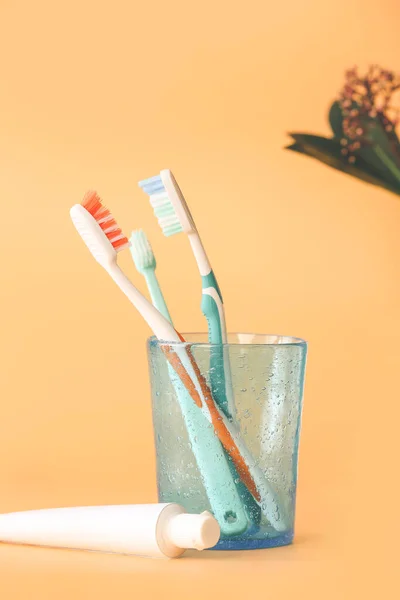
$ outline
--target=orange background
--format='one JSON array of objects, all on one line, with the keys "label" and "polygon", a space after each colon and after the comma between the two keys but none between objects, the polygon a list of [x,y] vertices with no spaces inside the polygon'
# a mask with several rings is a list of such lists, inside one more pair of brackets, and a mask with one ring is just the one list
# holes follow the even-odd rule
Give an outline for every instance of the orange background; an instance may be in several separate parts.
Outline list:
[{"label": "orange background", "polygon": [[[198,276],[184,235],[165,241],[136,180],[172,167],[190,203],[224,292],[229,330],[288,333],[305,337],[310,344],[301,450],[296,542],[292,547],[244,553],[206,553],[171,562],[0,545],[0,597],[5,599],[174,598],[260,597],[353,598],[394,595],[398,548],[398,391],[400,315],[400,199],[283,149],[288,129],[328,133],[325,110],[341,86],[344,68],[376,62],[399,71],[399,8],[394,0],[359,0],[266,2],[188,1],[71,0],[67,2],[0,0],[0,196],[2,200],[1,346],[0,511],[11,511],[54,506],[155,501],[156,494],[145,342],[149,330],[86,250],[71,224],[68,212],[88,188],[96,187],[126,232],[141,226],[148,232],[159,260],[159,277],[179,329],[203,331]],[[143,289],[127,253],[121,263]]]}]

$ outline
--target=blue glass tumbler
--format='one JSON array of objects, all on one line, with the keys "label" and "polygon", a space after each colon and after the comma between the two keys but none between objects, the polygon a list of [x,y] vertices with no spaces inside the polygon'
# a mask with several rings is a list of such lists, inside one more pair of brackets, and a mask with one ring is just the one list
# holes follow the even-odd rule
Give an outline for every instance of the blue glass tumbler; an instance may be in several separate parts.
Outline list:
[{"label": "blue glass tumbler", "polygon": [[207,334],[183,334],[186,342],[178,343],[161,342],[153,337],[148,340],[148,347],[156,453],[158,493],[160,502],[175,502],[181,504],[188,512],[197,513],[207,510],[215,515],[221,526],[221,538],[215,549],[226,550],[255,549],[287,545],[293,541],[294,531],[298,452],[307,346],[306,342],[298,338],[274,335],[237,333],[229,335],[223,354],[224,365],[229,364],[229,376],[223,379],[232,402],[229,418],[220,413],[246,459],[250,474],[260,485],[261,495],[251,493],[240,470],[234,465],[229,447],[223,447],[215,429],[198,406],[193,401],[167,360],[163,350],[163,344],[177,350],[176,346],[183,346],[190,352],[212,392],[212,385],[218,385],[218,377],[211,370],[225,367],[215,364],[216,348],[207,341]]}]

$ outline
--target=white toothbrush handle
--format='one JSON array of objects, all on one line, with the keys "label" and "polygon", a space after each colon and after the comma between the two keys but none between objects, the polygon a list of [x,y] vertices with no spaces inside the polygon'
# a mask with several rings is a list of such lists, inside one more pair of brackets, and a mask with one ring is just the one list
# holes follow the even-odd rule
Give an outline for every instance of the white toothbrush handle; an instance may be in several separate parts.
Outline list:
[{"label": "white toothbrush handle", "polygon": [[109,274],[121,290],[128,298],[140,313],[147,323],[158,339],[166,341],[181,342],[180,338],[174,328],[169,322],[142,294],[132,283],[119,267],[116,263],[108,270]]},{"label": "white toothbrush handle", "polygon": [[[174,327],[168,321],[137,289],[116,264],[107,270],[115,282],[141,314],[159,340],[182,342]],[[250,453],[241,439],[239,434],[235,427],[220,413],[220,419],[231,435],[245,463],[251,472],[253,480],[260,494],[262,508],[271,524],[278,530],[285,530],[285,520],[279,509],[275,494],[265,478],[261,470],[255,465]],[[181,359],[181,364],[197,390],[199,400],[206,417],[212,422],[209,411],[200,399],[202,395],[202,387],[185,348],[177,346],[177,354]]]}]

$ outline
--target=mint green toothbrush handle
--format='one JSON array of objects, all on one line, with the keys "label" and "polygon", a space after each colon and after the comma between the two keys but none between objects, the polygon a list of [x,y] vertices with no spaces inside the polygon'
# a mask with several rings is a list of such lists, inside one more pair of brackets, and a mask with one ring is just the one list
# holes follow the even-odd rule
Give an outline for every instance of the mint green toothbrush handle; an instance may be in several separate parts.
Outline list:
[{"label": "mint green toothbrush handle", "polygon": [[221,528],[221,532],[226,536],[238,535],[246,530],[249,524],[246,513],[232,475],[228,460],[218,438],[215,434],[212,424],[207,421],[200,408],[196,405],[172,367],[168,364],[170,378],[175,388],[192,448],[210,503],[212,511]]},{"label": "mint green toothbrush handle", "polygon": [[154,269],[145,269],[143,272],[149,291],[153,305],[172,323],[172,319],[171,317],[166,303],[156,276]]},{"label": "mint green toothbrush handle", "polygon": [[[238,535],[248,528],[248,519],[232,474],[229,461],[218,438],[215,434],[212,426],[206,419],[200,409],[196,406],[179,377],[168,362],[168,368],[171,381],[175,389],[185,423],[192,448],[207,494],[214,515],[220,525],[222,533],[227,536],[232,535]],[[154,269],[145,269],[144,274],[154,306],[172,323],[172,320],[156,276]]]}]

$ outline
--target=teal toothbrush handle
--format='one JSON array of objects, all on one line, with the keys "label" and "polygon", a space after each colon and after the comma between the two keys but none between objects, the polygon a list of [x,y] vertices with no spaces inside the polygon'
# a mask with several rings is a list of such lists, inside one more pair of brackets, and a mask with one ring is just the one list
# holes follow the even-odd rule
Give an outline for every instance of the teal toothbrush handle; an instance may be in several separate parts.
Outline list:
[{"label": "teal toothbrush handle", "polygon": [[233,409],[232,402],[229,401],[227,393],[227,383],[230,385],[226,380],[224,365],[224,351],[223,344],[227,342],[222,295],[213,271],[207,275],[202,277],[202,311],[207,320],[209,337],[209,344],[217,345],[211,349],[210,367],[210,380],[212,393],[217,405],[228,418],[232,418]]},{"label": "teal toothbrush handle", "polygon": [[[227,536],[238,535],[244,532],[248,526],[248,519],[231,470],[231,463],[227,457],[218,438],[215,434],[212,426],[194,402],[184,385],[170,364],[168,362],[168,368],[170,379],[175,389],[197,465],[203,481],[213,514],[219,523],[223,534]],[[146,268],[144,274],[154,306],[172,323],[171,318],[154,270]]]},{"label": "teal toothbrush handle", "polygon": [[[223,344],[227,342],[222,295],[213,271],[202,277],[202,310],[208,322],[209,342],[217,345],[211,349],[210,370],[210,381],[213,398],[218,406],[227,418],[231,419],[234,414],[232,383],[230,376],[229,358]],[[238,481],[237,486],[242,501],[247,510],[250,519],[255,526],[259,525],[261,518],[261,509],[245,485],[241,482],[234,464],[230,461],[230,468],[235,481]],[[229,391],[231,398],[227,399]]]}]

